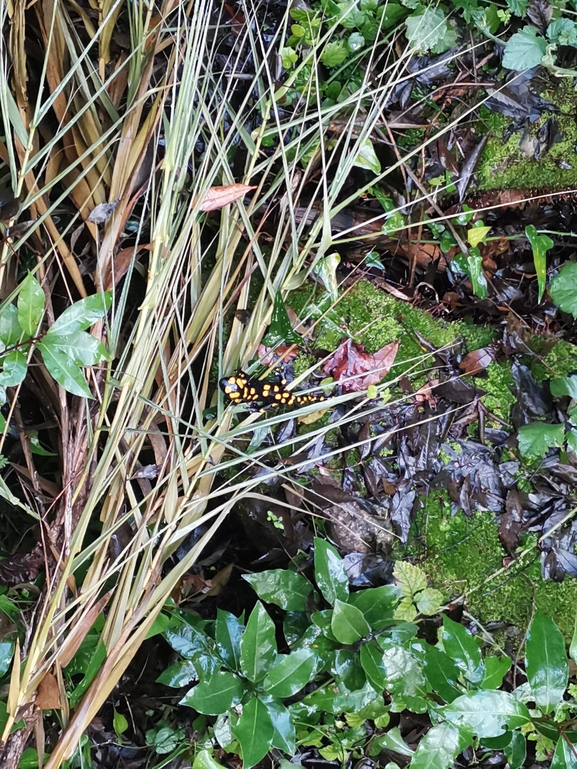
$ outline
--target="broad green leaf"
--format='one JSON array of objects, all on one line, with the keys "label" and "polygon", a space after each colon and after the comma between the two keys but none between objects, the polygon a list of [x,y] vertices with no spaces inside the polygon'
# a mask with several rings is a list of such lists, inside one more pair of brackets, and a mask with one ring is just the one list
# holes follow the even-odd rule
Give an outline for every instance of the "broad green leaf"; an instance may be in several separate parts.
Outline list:
[{"label": "broad green leaf", "polygon": [[13,640],[5,640],[0,642],[0,676],[2,676],[8,671],[13,657],[15,645]]},{"label": "broad green leaf", "polygon": [[553,20],[549,25],[547,31],[547,36],[551,42],[557,45],[569,45],[577,48],[577,26],[573,20],[561,17]]},{"label": "broad green leaf", "polygon": [[17,301],[18,322],[23,331],[29,336],[35,335],[43,315],[45,304],[45,295],[39,283],[30,272],[21,285]]},{"label": "broad green leaf", "polygon": [[23,336],[23,331],[18,320],[18,311],[15,305],[9,304],[3,307],[0,313],[0,340],[6,347],[11,346],[19,342]]},{"label": "broad green leaf", "polygon": [[526,656],[526,672],[536,702],[544,712],[549,713],[553,711],[562,700],[568,681],[569,670],[563,635],[553,620],[538,610],[535,615],[528,632],[525,650]]},{"label": "broad green leaf", "polygon": [[263,601],[274,604],[287,611],[305,611],[307,598],[312,590],[312,584],[299,574],[285,569],[275,569],[247,575],[243,575],[244,579],[249,582],[257,594]]},{"label": "broad green leaf", "polygon": [[474,293],[480,298],[486,298],[488,294],[486,277],[483,269],[482,256],[475,247],[471,247],[471,254],[467,257],[467,273],[471,281]]},{"label": "broad green leaf", "polygon": [[156,681],[173,688],[180,688],[189,684],[198,678],[195,666],[190,660],[180,660],[170,666],[159,675]]},{"label": "broad green leaf", "polygon": [[302,338],[299,334],[295,332],[288,316],[283,298],[281,293],[277,292],[275,296],[270,326],[263,340],[263,344],[267,346],[274,347],[283,344],[301,344]]},{"label": "broad green leaf", "polygon": [[518,444],[521,455],[527,457],[542,457],[546,455],[550,448],[562,446],[565,438],[565,429],[563,424],[549,424],[542,422],[535,422],[530,424],[520,426],[518,434]]},{"label": "broad green leaf", "polygon": [[251,681],[256,682],[262,680],[271,666],[275,658],[277,649],[274,623],[261,603],[257,602],[249,618],[247,625],[240,642],[240,664],[242,673]]},{"label": "broad green leaf", "polygon": [[[525,764],[526,756],[527,752],[526,739],[525,735],[517,731],[514,731],[511,736],[511,740],[508,745],[504,747],[503,751],[507,759],[509,765],[509,769],[521,769]],[[563,740],[559,740],[559,742],[563,742]]]},{"label": "broad green leaf", "polygon": [[220,670],[209,679],[201,682],[192,688],[179,703],[193,708],[200,713],[207,715],[218,715],[225,712],[234,704],[239,702],[245,690],[242,680],[231,673]]},{"label": "broad green leaf", "polygon": [[331,621],[331,629],[336,639],[343,644],[349,645],[354,643],[370,633],[371,630],[361,611],[356,607],[342,601],[337,598],[334,605],[334,609]]},{"label": "broad green leaf", "polygon": [[381,692],[385,689],[387,680],[386,675],[386,669],[383,662],[383,652],[374,640],[362,645],[359,652],[361,664],[369,681],[376,690]]},{"label": "broad green leaf", "polygon": [[0,386],[5,387],[14,387],[21,383],[25,378],[27,370],[27,363],[26,356],[21,352],[17,350],[13,350],[1,361],[2,370],[0,373]]},{"label": "broad green leaf", "polygon": [[383,651],[383,663],[385,667],[387,680],[386,688],[392,693],[404,699],[421,696],[425,693],[426,682],[422,662],[409,651],[400,646],[394,646]]},{"label": "broad green leaf", "polygon": [[79,366],[61,350],[59,346],[49,343],[47,345],[43,339],[37,346],[40,351],[47,369],[50,374],[64,389],[73,394],[82,397],[93,398],[87,383]]},{"label": "broad green leaf", "polygon": [[354,691],[362,688],[366,683],[367,678],[360,661],[358,652],[347,649],[340,649],[334,653],[334,662],[331,668],[337,683],[342,684],[349,690]]},{"label": "broad green leaf", "polygon": [[269,671],[263,682],[263,687],[267,693],[274,697],[281,698],[291,697],[303,688],[311,679],[316,661],[314,653],[310,650],[302,648],[287,655],[279,655],[274,665]]},{"label": "broad green leaf", "polygon": [[357,607],[363,614],[366,620],[374,631],[378,631],[391,624],[394,610],[398,603],[401,595],[401,591],[399,587],[391,584],[375,588],[367,588],[351,594],[348,599],[349,603]]},{"label": "broad green leaf", "polygon": [[388,750],[409,757],[413,756],[414,752],[404,741],[398,727],[393,727],[384,734],[378,736],[370,743],[369,756],[375,756],[383,750]]},{"label": "broad green leaf", "polygon": [[361,143],[357,154],[353,162],[353,165],[361,168],[367,169],[376,174],[381,173],[381,164],[377,156],[370,138],[366,138]]},{"label": "broad green leaf", "polygon": [[406,19],[406,35],[408,40],[412,47],[418,51],[428,51],[432,49],[442,42],[447,35],[449,29],[444,12],[440,8],[436,8],[429,7],[418,13],[413,14]]},{"label": "broad green leaf", "polygon": [[394,614],[395,619],[404,621],[410,623],[417,617],[418,613],[412,598],[413,597],[405,596],[399,603],[396,608]]},{"label": "broad green leaf", "polygon": [[529,225],[525,227],[525,234],[532,248],[535,267],[538,280],[538,301],[540,302],[543,296],[546,287],[547,267],[547,252],[554,247],[553,240],[547,235],[539,235],[534,225]]},{"label": "broad green leaf", "polygon": [[192,660],[197,653],[208,651],[207,641],[207,637],[202,628],[193,627],[189,624],[183,624],[176,627],[169,627],[163,634],[165,639],[173,649],[187,659]]},{"label": "broad green leaf", "polygon": [[480,244],[489,233],[492,227],[488,226],[474,226],[467,231],[467,237],[468,241],[471,246],[476,247]]},{"label": "broad green leaf", "polygon": [[510,37],[506,44],[502,62],[504,67],[512,70],[523,71],[538,66],[546,52],[547,43],[545,39],[537,34],[535,27],[529,26],[525,26],[524,28]]},{"label": "broad green leaf", "polygon": [[550,281],[549,293],[552,300],[562,311],[569,313],[577,318],[577,263],[571,262],[563,265],[558,274]]},{"label": "broad green leaf", "polygon": [[225,769],[224,766],[216,761],[209,750],[200,750],[196,752],[193,764],[191,769]]},{"label": "broad green leaf", "polygon": [[477,643],[473,636],[460,624],[455,622],[445,615],[443,619],[442,641],[444,650],[454,661],[471,683],[479,683],[484,679],[485,669]]},{"label": "broad green leaf", "polygon": [[438,613],[444,602],[443,599],[443,595],[439,590],[432,588],[427,588],[416,595],[414,600],[418,611],[425,616],[432,616]]},{"label": "broad green leaf", "polygon": [[525,704],[518,701],[510,692],[496,691],[479,691],[463,695],[441,709],[440,713],[448,721],[459,728],[463,727],[469,730],[478,737],[496,737],[502,734],[507,730],[513,730],[531,723],[531,717]]},{"label": "broad green leaf", "polygon": [[318,712],[325,711],[334,714],[338,714],[346,712],[357,712],[368,706],[376,700],[382,701],[382,693],[377,693],[368,681],[363,688],[352,692],[342,685],[336,686],[333,684],[322,687],[304,698],[302,702],[307,707],[314,706]]},{"label": "broad green leaf", "polygon": [[560,737],[557,742],[554,754],[550,765],[550,769],[577,769],[577,756],[575,755],[577,747],[568,743],[563,737]]},{"label": "broad green leaf", "polygon": [[87,329],[104,316],[111,306],[112,302],[112,295],[110,291],[103,294],[98,294],[87,297],[75,303],[65,310],[50,328],[50,332],[63,336]]},{"label": "broad green leaf", "polygon": [[238,670],[240,662],[240,641],[245,628],[238,618],[231,613],[217,608],[217,617],[215,625],[215,639],[218,646],[218,651],[223,661],[233,670]]},{"label": "broad green leaf", "polygon": [[347,600],[349,593],[349,586],[347,573],[342,559],[338,554],[335,548],[323,539],[316,537],[314,541],[315,580],[324,597],[329,604],[333,605],[337,598],[343,601]]},{"label": "broad green leaf", "polygon": [[89,333],[83,331],[79,331],[65,335],[56,334],[51,328],[43,338],[42,344],[51,348],[57,349],[66,355],[79,366],[87,366],[94,365],[103,360],[109,358],[109,354],[101,342]]},{"label": "broad green leaf", "polygon": [[[272,746],[277,748],[290,755],[294,755],[295,751],[295,741],[296,737],[294,724],[291,718],[290,712],[280,701],[270,698],[263,701],[273,725],[274,732],[272,740]],[[290,769],[297,769],[293,764]]]},{"label": "broad green leaf", "polygon": [[232,728],[233,732],[241,747],[244,769],[254,766],[267,754],[271,746],[274,735],[274,727],[268,710],[264,703],[255,697],[243,706],[243,711],[236,726]]},{"label": "broad green leaf", "polygon": [[507,5],[510,11],[515,15],[519,16],[520,18],[524,18],[529,4],[529,0],[507,0]]},{"label": "broad green leaf", "polygon": [[113,720],[113,728],[117,735],[121,735],[127,730],[129,725],[128,721],[124,715],[115,710],[114,709]]},{"label": "broad green leaf", "polygon": [[505,656],[498,657],[494,656],[490,656],[485,658],[484,662],[485,666],[485,675],[481,684],[481,689],[497,689],[501,686],[504,677],[511,667],[512,661],[509,657]]},{"label": "broad green leaf", "polygon": [[420,741],[416,751],[411,761],[411,769],[447,769],[452,766],[457,756],[471,744],[472,736],[467,730],[456,727],[446,723],[442,723],[432,727]]},{"label": "broad green leaf", "polygon": [[555,378],[550,381],[550,386],[551,394],[556,397],[565,396],[569,396],[575,400],[577,400],[577,375],[573,374],[572,375]]},{"label": "broad green leaf", "polygon": [[454,660],[435,646],[427,645],[425,654],[424,669],[427,680],[433,691],[449,703],[455,700],[462,692],[457,686],[460,671]]},{"label": "broad green leaf", "polygon": [[343,63],[349,55],[349,51],[346,40],[332,40],[326,44],[320,57],[323,64],[328,67],[336,67]]}]

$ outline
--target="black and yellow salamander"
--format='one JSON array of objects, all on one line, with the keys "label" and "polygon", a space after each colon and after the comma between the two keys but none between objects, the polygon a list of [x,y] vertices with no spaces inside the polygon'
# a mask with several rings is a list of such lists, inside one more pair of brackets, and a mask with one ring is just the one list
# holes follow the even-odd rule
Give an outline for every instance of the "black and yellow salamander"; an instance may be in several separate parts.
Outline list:
[{"label": "black and yellow salamander", "polygon": [[245,403],[252,407],[263,410],[271,406],[288,405],[286,406],[305,405],[326,400],[324,395],[304,394],[295,393],[286,389],[287,380],[280,379],[274,383],[256,379],[251,379],[243,371],[234,375],[220,379],[219,386],[226,396],[234,403]]}]

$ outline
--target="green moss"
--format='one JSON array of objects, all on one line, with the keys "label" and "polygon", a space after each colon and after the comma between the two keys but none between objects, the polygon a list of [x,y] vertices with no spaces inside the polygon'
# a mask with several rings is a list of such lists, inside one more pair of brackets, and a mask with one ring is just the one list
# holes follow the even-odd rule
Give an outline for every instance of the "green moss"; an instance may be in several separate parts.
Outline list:
[{"label": "green moss", "polygon": [[555,343],[547,353],[542,361],[537,361],[533,367],[533,373],[539,381],[567,375],[577,370],[577,347],[569,342],[557,339]]},{"label": "green moss", "polygon": [[526,556],[513,564],[509,569],[503,570],[503,559],[506,554],[498,538],[498,528],[490,512],[479,512],[469,519],[461,512],[451,516],[451,506],[446,491],[435,491],[428,497],[418,515],[415,526],[415,536],[409,549],[414,555],[426,553],[423,565],[433,586],[443,591],[447,600],[452,600],[465,593],[467,610],[483,622],[502,621],[513,624],[523,630],[528,626],[534,608],[540,609],[555,620],[567,638],[571,638],[577,601],[577,580],[566,579],[563,583],[542,580],[540,570],[539,553],[536,547]]},{"label": "green moss", "polygon": [[507,422],[512,405],[516,402],[516,397],[513,393],[514,381],[511,373],[509,364],[507,362],[491,363],[485,371],[486,378],[478,380],[478,384],[487,394],[483,397],[483,401],[487,409],[503,420]]}]

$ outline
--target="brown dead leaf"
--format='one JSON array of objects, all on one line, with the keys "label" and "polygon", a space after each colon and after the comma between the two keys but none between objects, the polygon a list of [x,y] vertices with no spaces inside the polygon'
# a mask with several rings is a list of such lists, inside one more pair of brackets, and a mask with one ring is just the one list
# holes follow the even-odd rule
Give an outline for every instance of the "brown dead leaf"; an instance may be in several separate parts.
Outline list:
[{"label": "brown dead leaf", "polygon": [[393,364],[398,350],[398,342],[390,343],[373,354],[367,353],[364,346],[348,339],[338,347],[335,352],[324,365],[323,370],[325,374],[331,374],[336,382],[342,383],[342,392],[358,392],[366,389],[371,385],[379,383],[388,372]]},{"label": "brown dead leaf", "polygon": [[199,210],[205,212],[217,210],[244,197],[251,190],[256,189],[255,185],[251,186],[238,183],[230,185],[211,187],[204,193],[199,203]]},{"label": "brown dead leaf", "polygon": [[268,366],[277,365],[281,363],[288,363],[293,360],[298,356],[298,351],[293,344],[293,346],[282,345],[274,349],[261,344],[258,349],[258,357],[262,365]]},{"label": "brown dead leaf", "polygon": [[57,680],[52,673],[47,672],[39,686],[35,701],[36,706],[42,710],[52,710],[61,708],[60,692]]},{"label": "brown dead leaf", "polygon": [[401,247],[408,257],[418,265],[424,267],[436,260],[440,259],[438,269],[445,270],[445,260],[440,258],[442,254],[439,246],[435,244],[431,244],[416,242],[401,244]]},{"label": "brown dead leaf", "polygon": [[475,350],[466,355],[459,365],[459,367],[465,376],[472,376],[477,374],[486,369],[495,359],[494,349],[491,347],[486,347]]}]

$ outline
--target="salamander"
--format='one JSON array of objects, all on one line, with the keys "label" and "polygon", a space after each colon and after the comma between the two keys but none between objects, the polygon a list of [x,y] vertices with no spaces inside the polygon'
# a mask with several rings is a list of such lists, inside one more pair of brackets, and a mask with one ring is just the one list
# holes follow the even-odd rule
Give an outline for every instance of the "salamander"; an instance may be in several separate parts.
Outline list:
[{"label": "salamander", "polygon": [[247,374],[241,371],[234,375],[220,379],[219,386],[226,396],[234,403],[247,403],[252,407],[256,406],[262,410],[270,406],[277,406],[284,405],[288,406],[301,405],[324,401],[325,395],[306,394],[302,395],[297,392],[293,392],[286,389],[287,380],[283,379],[273,382],[249,378]]}]

